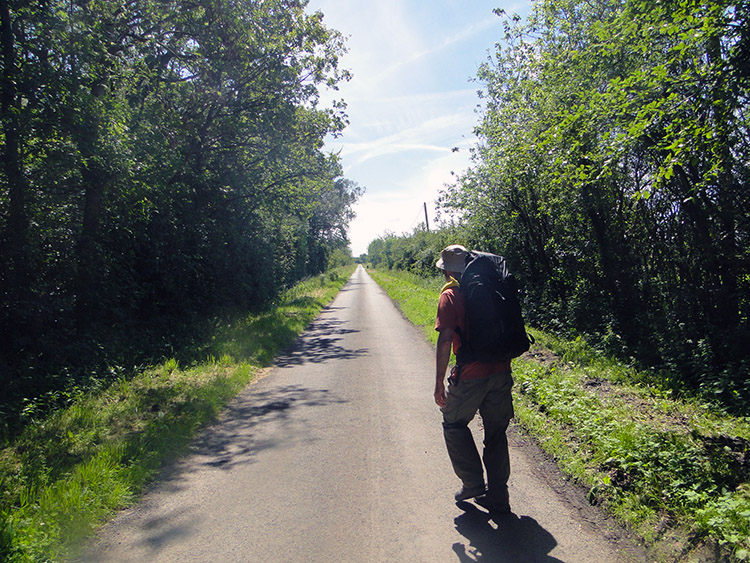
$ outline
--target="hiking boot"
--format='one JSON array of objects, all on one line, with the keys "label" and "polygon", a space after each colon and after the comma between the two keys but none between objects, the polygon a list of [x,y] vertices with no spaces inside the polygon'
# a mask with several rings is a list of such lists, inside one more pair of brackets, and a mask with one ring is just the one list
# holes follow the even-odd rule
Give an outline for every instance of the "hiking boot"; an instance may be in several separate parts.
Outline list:
[{"label": "hiking boot", "polygon": [[492,514],[511,514],[511,509],[509,504],[507,501],[503,502],[492,499],[486,494],[475,498],[475,502],[486,509]]},{"label": "hiking boot", "polygon": [[454,496],[456,502],[460,502],[469,499],[477,497],[485,494],[486,488],[484,484],[477,486],[468,488],[464,486]]}]

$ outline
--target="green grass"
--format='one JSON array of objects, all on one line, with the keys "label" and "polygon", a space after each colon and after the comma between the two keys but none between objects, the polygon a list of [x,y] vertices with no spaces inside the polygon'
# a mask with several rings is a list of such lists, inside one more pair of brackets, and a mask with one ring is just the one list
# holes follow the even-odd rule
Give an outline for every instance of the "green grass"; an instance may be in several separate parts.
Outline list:
[{"label": "green grass", "polygon": [[306,281],[287,292],[276,307],[262,314],[241,318],[218,328],[209,347],[213,351],[211,356],[197,365],[182,367],[173,359],[146,370],[129,379],[121,378],[102,391],[80,395],[71,406],[30,424],[18,438],[0,451],[0,560],[17,562],[36,561],[56,561],[70,557],[82,540],[117,510],[131,504],[166,461],[183,452],[199,428],[214,417],[246,384],[302,331],[332,299],[352,272],[354,267],[346,267]]},{"label": "green grass", "polygon": [[[554,457],[564,472],[589,491],[589,502],[601,505],[641,537],[657,561],[678,557],[687,559],[690,551],[700,545],[716,545],[729,560],[750,560],[750,420],[728,416],[697,399],[679,399],[644,382],[654,381],[659,375],[640,372],[592,349],[581,338],[568,342],[541,331],[530,329],[537,341],[528,354],[514,361],[516,422],[537,439],[541,446]],[[440,280],[423,280],[406,273],[391,271],[372,271],[371,276],[393,297],[407,318],[436,340],[433,328]]]}]

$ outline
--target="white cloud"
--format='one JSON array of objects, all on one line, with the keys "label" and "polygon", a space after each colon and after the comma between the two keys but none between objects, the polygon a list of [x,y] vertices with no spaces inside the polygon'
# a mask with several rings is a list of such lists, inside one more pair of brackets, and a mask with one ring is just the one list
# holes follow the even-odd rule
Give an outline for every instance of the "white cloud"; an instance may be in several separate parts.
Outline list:
[{"label": "white cloud", "polygon": [[452,147],[436,142],[429,142],[438,139],[455,139],[454,131],[465,124],[467,116],[460,114],[455,114],[432,118],[408,128],[401,129],[392,134],[365,142],[355,143],[345,143],[342,147],[342,153],[349,169],[356,167],[370,159],[407,150],[421,150],[443,152],[450,152]]},{"label": "white cloud", "polygon": [[413,52],[407,57],[392,64],[381,72],[375,79],[382,80],[388,75],[393,74],[405,67],[438,53],[449,47],[473,37],[477,34],[489,28],[497,26],[497,18],[492,15],[492,19],[488,19],[481,22],[469,25],[450,36],[443,38],[441,42],[433,44],[430,48],[417,52]]},{"label": "white cloud", "polygon": [[[429,220],[434,221],[434,202],[444,184],[455,180],[451,173],[464,171],[469,163],[469,146],[474,142],[473,129],[478,122],[476,89],[469,81],[487,54],[503,36],[502,21],[491,12],[499,2],[495,0],[433,0],[428,3],[421,0],[312,0],[308,9],[323,11],[325,24],[347,35],[349,51],[342,59],[341,66],[354,72],[352,81],[341,86],[339,91],[326,93],[321,100],[342,98],[347,102],[350,124],[341,138],[328,140],[327,148],[340,153],[346,176],[367,190],[355,209],[357,216],[349,227],[354,255],[366,252],[369,242],[388,231],[400,234],[411,231],[424,220],[423,204],[428,202]],[[506,6],[507,12],[522,11],[527,5],[522,2],[514,7]]]}]

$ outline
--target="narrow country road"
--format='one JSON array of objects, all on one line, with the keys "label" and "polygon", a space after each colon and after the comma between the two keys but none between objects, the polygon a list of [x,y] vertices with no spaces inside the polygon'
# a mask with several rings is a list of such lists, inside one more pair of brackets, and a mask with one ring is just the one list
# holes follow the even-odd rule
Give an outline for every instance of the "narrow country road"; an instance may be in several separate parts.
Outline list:
[{"label": "narrow country road", "polygon": [[137,506],[120,514],[89,546],[82,561],[149,562],[447,562],[455,561],[597,563],[639,561],[643,555],[610,523],[589,508],[520,434],[511,431],[511,504],[515,514],[494,519],[474,503],[454,504],[453,494],[460,486],[451,469],[442,439],[441,416],[432,399],[434,353],[424,336],[404,319],[389,299],[360,266],[341,292],[286,355],[259,380],[247,387],[219,420],[202,433],[187,456],[168,469]]}]

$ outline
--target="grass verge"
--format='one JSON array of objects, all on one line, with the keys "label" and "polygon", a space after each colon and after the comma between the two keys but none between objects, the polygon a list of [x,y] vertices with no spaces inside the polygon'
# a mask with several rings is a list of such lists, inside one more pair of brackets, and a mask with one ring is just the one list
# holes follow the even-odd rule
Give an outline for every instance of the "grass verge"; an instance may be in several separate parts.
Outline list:
[{"label": "grass verge", "polygon": [[345,267],[306,281],[288,291],[274,308],[262,314],[244,317],[218,327],[210,346],[213,354],[200,364],[182,368],[174,358],[127,379],[121,378],[99,392],[80,395],[71,406],[30,424],[19,437],[0,451],[0,560],[16,562],[61,560],[71,556],[82,540],[117,510],[133,502],[166,461],[182,453],[199,428],[214,417],[254,376],[258,369],[265,366],[299,334],[333,298],[353,271],[353,267]]},{"label": "grass verge", "polygon": [[[698,399],[679,399],[644,382],[656,380],[654,374],[645,374],[595,351],[581,339],[569,342],[530,328],[537,342],[528,353],[514,362],[516,422],[536,438],[543,448],[556,459],[562,471],[588,490],[589,502],[601,505],[636,533],[650,549],[654,560],[689,560],[690,553],[700,547],[712,546],[717,560],[748,561],[750,550],[750,419],[729,416]],[[370,271],[371,275],[399,305],[404,315],[436,341],[433,329],[440,279],[424,280],[407,273],[392,271]]]}]

